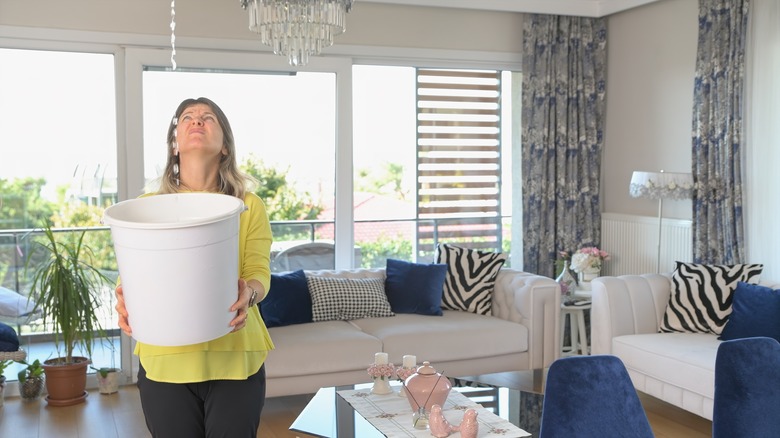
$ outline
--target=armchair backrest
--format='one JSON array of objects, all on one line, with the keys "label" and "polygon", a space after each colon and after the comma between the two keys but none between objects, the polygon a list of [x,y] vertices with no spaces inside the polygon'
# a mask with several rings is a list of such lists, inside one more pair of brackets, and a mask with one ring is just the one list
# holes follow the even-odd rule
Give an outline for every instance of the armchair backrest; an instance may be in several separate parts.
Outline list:
[{"label": "armchair backrest", "polygon": [[780,401],[780,344],[776,339],[765,337],[758,337],[724,341],[718,348],[715,369],[715,385],[712,429],[714,438],[737,437],[761,437],[776,436],[780,430],[780,416],[777,411]]},{"label": "armchair backrest", "polygon": [[540,438],[589,437],[645,437],[650,438],[654,436],[644,410],[624,365],[619,358],[609,355],[597,355],[593,356],[575,356],[558,359],[551,366],[548,372],[543,405]]}]

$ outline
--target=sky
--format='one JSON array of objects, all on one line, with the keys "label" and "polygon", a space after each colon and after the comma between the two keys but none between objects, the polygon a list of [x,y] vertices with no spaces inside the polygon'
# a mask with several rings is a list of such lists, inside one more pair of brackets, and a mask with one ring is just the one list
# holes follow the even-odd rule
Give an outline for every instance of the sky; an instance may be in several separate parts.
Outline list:
[{"label": "sky", "polygon": [[0,49],[0,119],[0,178],[9,179],[27,176],[41,176],[51,181],[66,183],[70,181],[78,164],[94,169],[98,163],[116,163],[116,130],[113,73],[113,56],[105,55]]}]

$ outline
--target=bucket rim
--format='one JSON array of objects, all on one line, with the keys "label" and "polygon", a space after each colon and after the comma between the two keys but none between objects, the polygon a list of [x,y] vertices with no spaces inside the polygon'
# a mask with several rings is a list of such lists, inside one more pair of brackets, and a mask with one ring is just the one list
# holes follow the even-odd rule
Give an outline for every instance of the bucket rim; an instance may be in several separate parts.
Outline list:
[{"label": "bucket rim", "polygon": [[[182,228],[205,225],[219,222],[242,213],[248,209],[243,200],[234,196],[218,193],[190,192],[184,192],[182,193],[156,194],[157,195],[144,196],[119,202],[108,207],[104,211],[101,223],[105,225],[134,229],[144,229],[149,230]],[[203,197],[225,197],[235,201],[236,205],[235,207],[219,214],[205,218],[198,218],[182,220],[171,222],[140,222],[124,220],[111,216],[112,210],[115,210],[130,203],[136,203],[154,199],[159,200],[160,197],[176,197],[191,196],[193,195]]]}]

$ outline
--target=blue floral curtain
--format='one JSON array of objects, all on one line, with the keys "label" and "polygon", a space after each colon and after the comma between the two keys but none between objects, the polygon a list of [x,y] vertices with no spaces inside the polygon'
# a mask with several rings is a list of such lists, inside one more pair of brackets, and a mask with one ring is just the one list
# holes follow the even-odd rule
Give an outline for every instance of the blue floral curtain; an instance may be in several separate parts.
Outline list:
[{"label": "blue floral curtain", "polygon": [[574,251],[582,247],[599,246],[601,237],[600,174],[604,124],[606,82],[606,19],[545,15],[527,15],[525,20],[523,48],[522,149],[524,271],[552,277],[555,273],[554,260],[560,250]]},{"label": "blue floral curtain", "polygon": [[745,257],[743,221],[743,184],[742,169],[745,51],[748,22],[748,0],[699,0],[699,32],[694,91],[692,141],[692,172],[694,177],[693,210],[693,260],[698,263],[729,264],[742,263]]}]

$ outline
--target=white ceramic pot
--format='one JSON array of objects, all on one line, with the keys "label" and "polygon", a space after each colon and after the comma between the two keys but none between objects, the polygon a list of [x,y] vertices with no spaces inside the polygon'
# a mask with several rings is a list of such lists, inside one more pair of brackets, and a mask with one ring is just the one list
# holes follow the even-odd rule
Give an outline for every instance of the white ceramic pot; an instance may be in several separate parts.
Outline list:
[{"label": "white ceramic pot", "polygon": [[106,374],[106,378],[101,376],[100,372],[96,373],[98,384],[99,393],[104,394],[112,394],[118,392],[119,382],[121,374],[119,371],[110,371]]}]

